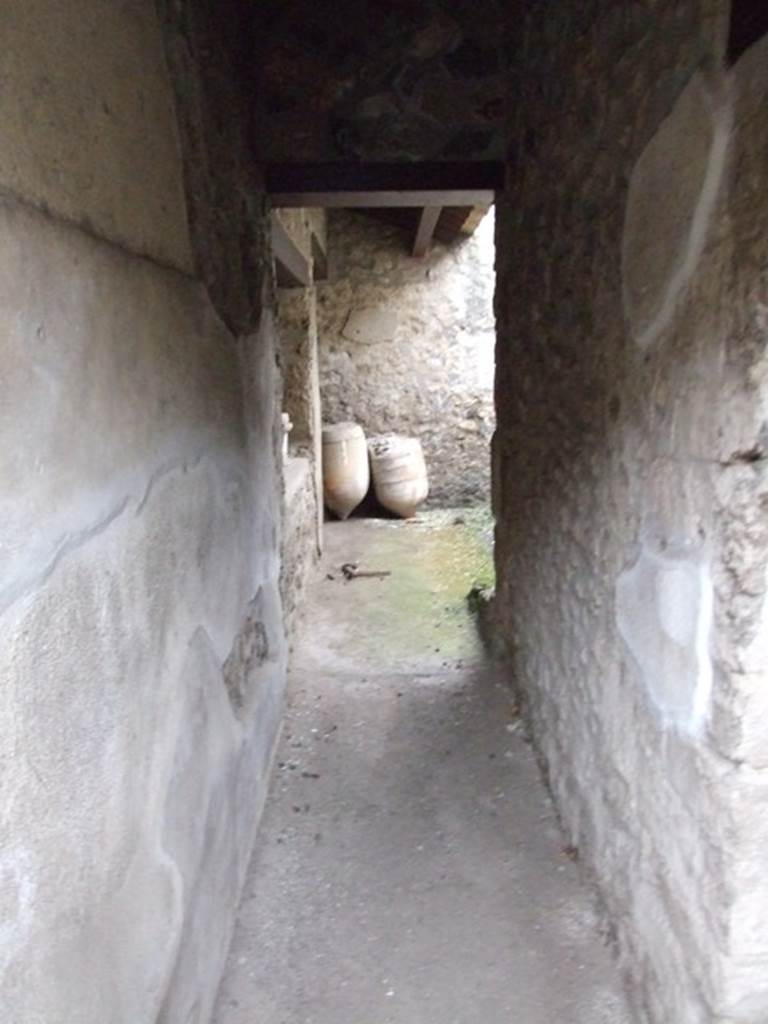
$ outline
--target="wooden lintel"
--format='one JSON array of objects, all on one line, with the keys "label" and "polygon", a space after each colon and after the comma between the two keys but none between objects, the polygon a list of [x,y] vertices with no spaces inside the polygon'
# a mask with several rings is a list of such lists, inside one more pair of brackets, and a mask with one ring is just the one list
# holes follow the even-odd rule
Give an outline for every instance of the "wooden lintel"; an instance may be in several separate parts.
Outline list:
[{"label": "wooden lintel", "polygon": [[494,192],[504,187],[504,166],[501,162],[481,161],[441,161],[437,162],[364,163],[358,162],[336,163],[272,163],[265,168],[266,191],[271,194],[362,192],[372,193],[445,192]]},{"label": "wooden lintel", "polygon": [[394,191],[329,191],[275,192],[269,195],[273,208],[367,208],[404,207],[423,208],[428,206],[453,207],[491,206],[496,198],[493,190],[446,190],[438,191],[420,190]]},{"label": "wooden lintel", "polygon": [[308,287],[311,283],[311,268],[309,262],[290,236],[277,216],[273,215],[271,219],[271,236],[272,250],[275,262],[277,282],[281,287]]},{"label": "wooden lintel", "polygon": [[414,241],[413,254],[414,258],[422,258],[426,256],[430,248],[435,228],[441,213],[442,207],[438,206],[426,206],[422,211],[419,219]]}]

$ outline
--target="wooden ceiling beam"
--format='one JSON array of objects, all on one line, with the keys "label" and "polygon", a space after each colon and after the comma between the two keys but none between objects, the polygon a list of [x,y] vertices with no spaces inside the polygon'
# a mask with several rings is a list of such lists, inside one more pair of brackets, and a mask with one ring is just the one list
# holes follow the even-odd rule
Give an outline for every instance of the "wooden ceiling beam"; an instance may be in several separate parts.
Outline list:
[{"label": "wooden ceiling beam", "polygon": [[472,235],[488,212],[489,207],[485,206],[477,207],[448,208],[443,211],[434,233],[435,240],[448,244],[452,243],[462,237],[468,237]]},{"label": "wooden ceiling beam", "polygon": [[276,192],[269,195],[273,208],[371,208],[404,207],[423,208],[428,206],[453,207],[491,206],[494,202],[495,192],[491,190],[455,190],[445,191],[410,190],[406,191],[381,191],[371,192],[336,191]]},{"label": "wooden ceiling beam", "polygon": [[413,246],[413,255],[416,259],[425,257],[429,251],[436,226],[442,210],[442,206],[428,206],[423,208],[418,223]]},{"label": "wooden ceiling beam", "polygon": [[504,165],[498,162],[468,161],[443,161],[438,162],[364,163],[269,163],[265,169],[265,184],[267,193],[340,192],[389,192],[496,191],[504,187]]},{"label": "wooden ceiling beam", "polygon": [[270,164],[265,168],[265,184],[273,207],[324,207],[369,208],[376,207],[491,206],[496,192],[504,186],[504,169],[502,164],[493,162],[448,162],[378,163],[345,163]]}]

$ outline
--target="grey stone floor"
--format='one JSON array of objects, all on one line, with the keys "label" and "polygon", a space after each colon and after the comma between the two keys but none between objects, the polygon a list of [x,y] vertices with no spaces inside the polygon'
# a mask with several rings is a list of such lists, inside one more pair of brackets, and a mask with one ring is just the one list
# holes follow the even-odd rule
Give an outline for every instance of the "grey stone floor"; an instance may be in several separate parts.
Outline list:
[{"label": "grey stone floor", "polygon": [[[442,513],[414,523],[361,520],[327,525],[324,563],[312,591],[292,668],[286,724],[273,781],[214,1018],[216,1024],[629,1024],[618,973],[598,930],[589,895],[567,853],[510,696],[497,670],[484,662],[462,599],[476,575],[488,571],[473,531]],[[393,572],[389,579],[342,580],[337,567],[345,561]]]}]

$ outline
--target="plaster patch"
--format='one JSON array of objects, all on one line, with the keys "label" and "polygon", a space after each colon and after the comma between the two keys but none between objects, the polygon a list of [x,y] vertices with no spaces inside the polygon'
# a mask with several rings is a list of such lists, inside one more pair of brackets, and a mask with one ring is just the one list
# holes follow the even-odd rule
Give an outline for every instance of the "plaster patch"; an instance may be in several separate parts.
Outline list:
[{"label": "plaster patch", "polygon": [[649,347],[670,322],[680,295],[693,274],[703,250],[722,179],[732,127],[731,102],[722,82],[697,72],[636,162],[630,182],[622,242],[622,275],[624,311],[634,339],[643,350]]},{"label": "plaster patch", "polygon": [[[150,473],[146,482],[128,478],[113,484],[108,494],[92,497],[91,502],[82,502],[84,508],[76,509],[79,514],[101,505],[93,514],[93,522],[79,523],[70,530],[58,536],[43,536],[35,538],[36,548],[22,552],[8,573],[9,582],[0,589],[0,617],[14,604],[45,583],[52,575],[63,560],[107,530],[135,503],[134,516],[141,516],[157,485],[172,473],[186,474],[205,461],[219,481],[218,494],[226,494],[227,483],[235,479],[240,487],[244,486],[244,472],[235,459],[229,458],[226,453],[213,449],[208,452],[192,451],[186,456],[169,458]],[[130,491],[137,491],[139,496],[132,498]]]},{"label": "plaster patch", "polygon": [[708,565],[696,559],[662,555],[648,544],[644,544],[637,562],[619,576],[616,587],[617,622],[620,633],[638,665],[645,686],[665,723],[690,734],[699,734],[708,714],[712,687],[712,665],[709,653],[709,637],[712,620],[713,588]]},{"label": "plaster patch", "polygon": [[235,637],[231,651],[223,665],[223,680],[234,714],[241,720],[247,717],[258,697],[260,688],[273,676],[277,662],[276,652],[280,651],[280,615],[270,592],[260,586],[255,596],[249,603],[240,629]]},{"label": "plaster patch", "polygon": [[109,528],[125,511],[130,501],[129,496],[122,496],[113,506],[94,522],[59,539],[50,557],[39,562],[33,559],[26,564],[26,572],[22,572],[6,586],[0,589],[0,616],[16,602],[35,589],[43,585],[52,575],[61,561],[70,554],[87,544]]},{"label": "plaster patch", "polygon": [[31,854],[25,848],[17,846],[7,846],[0,862],[0,899],[6,908],[0,923],[0,976],[8,969],[27,940],[34,922],[34,909],[37,886]]}]

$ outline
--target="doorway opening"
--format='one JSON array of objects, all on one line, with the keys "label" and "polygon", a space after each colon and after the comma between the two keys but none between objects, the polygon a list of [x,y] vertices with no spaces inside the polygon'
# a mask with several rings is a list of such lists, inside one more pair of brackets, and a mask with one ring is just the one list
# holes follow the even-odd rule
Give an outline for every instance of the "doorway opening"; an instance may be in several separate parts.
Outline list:
[{"label": "doorway opening", "polygon": [[[301,190],[273,192],[272,228],[278,298],[278,327],[283,389],[284,530],[282,590],[289,636],[293,630],[304,589],[323,546],[323,521],[348,516],[392,520],[403,515],[440,530],[450,527],[463,556],[448,561],[463,568],[448,589],[464,588],[461,597],[493,587],[490,445],[494,427],[494,191],[484,187],[446,189],[444,166],[439,171],[441,191],[427,190],[404,167],[365,169],[379,178],[360,191],[351,190],[349,178],[340,173],[337,191]],[[381,451],[382,440],[389,452],[392,444],[415,445],[423,456],[423,487],[410,507],[389,503],[378,480],[375,455],[369,460],[368,449]],[[363,464],[352,501],[341,510],[332,499],[333,485],[323,479],[323,428],[344,429],[350,423],[360,435],[358,458]],[[421,188],[392,188],[391,176],[402,178],[404,170]],[[479,186],[489,184],[487,168],[480,164],[473,174]],[[334,179],[324,170],[319,176],[326,190]],[[456,172],[460,184],[468,184],[466,167]]]}]

